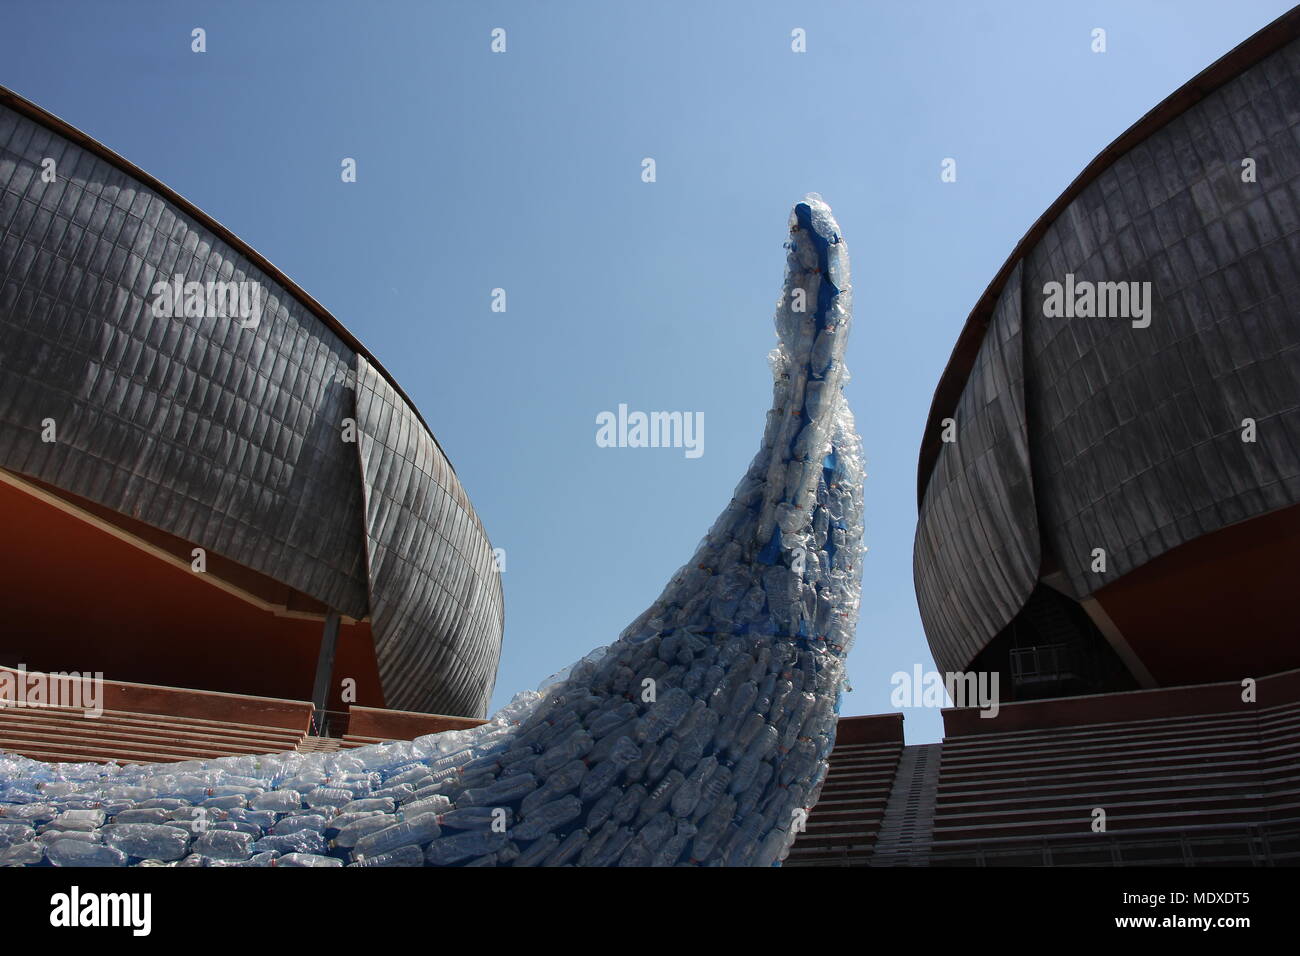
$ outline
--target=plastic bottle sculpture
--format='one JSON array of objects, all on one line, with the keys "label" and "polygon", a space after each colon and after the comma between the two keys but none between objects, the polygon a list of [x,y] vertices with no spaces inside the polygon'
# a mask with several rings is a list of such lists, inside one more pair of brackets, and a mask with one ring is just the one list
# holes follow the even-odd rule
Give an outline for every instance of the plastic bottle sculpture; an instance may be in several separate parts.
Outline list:
[{"label": "plastic bottle sculpture", "polygon": [[46,764],[11,755],[0,756],[0,865],[115,866],[257,866],[578,865],[582,866],[773,865],[783,859],[824,781],[844,677],[843,662],[855,631],[860,597],[863,475],[860,442],[841,390],[848,377],[842,359],[851,318],[849,258],[837,224],[822,199],[812,193],[792,209],[785,281],[775,317],[779,346],[770,356],[776,387],[761,447],[725,510],[661,596],[609,646],[597,649],[537,692],[521,693],[482,727],[341,752],[234,757],[160,765]]}]

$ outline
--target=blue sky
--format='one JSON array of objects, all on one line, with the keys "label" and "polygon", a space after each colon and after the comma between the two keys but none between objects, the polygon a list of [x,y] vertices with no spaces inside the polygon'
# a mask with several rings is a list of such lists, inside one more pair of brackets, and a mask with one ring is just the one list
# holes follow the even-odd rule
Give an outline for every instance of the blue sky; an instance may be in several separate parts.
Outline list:
[{"label": "blue sky", "polygon": [[[855,318],[847,393],[865,443],[868,546],[861,617],[844,714],[888,712],[893,672],[934,666],[919,623],[911,577],[917,451],[930,398],[966,314],[1027,227],[1103,147],[1177,86],[1288,8],[1283,0],[1058,3],[602,2],[66,2],[7,4],[0,39],[0,80],[157,176],[248,241],[338,316],[405,386],[449,454],[495,545],[506,549],[506,635],[494,706],[609,640],[653,600],[720,511],[757,448],[771,391],[767,364],[789,206],[809,190],[821,193],[836,212],[854,260]],[[597,448],[595,416],[618,407],[704,412],[705,455],[691,460],[679,449]],[[909,743],[940,739],[937,710],[906,710]],[[340,181],[342,158],[357,159],[358,182]],[[207,30],[207,53],[190,52],[192,28]],[[507,53],[490,52],[490,31],[506,29]],[[957,159],[957,182],[939,181],[943,158]],[[1107,52],[1090,51],[1092,28],[1107,30]],[[642,158],[656,159],[657,182],[641,182]],[[806,30],[807,53],[791,52],[792,29]],[[506,289],[507,312],[491,312],[492,289]]]}]

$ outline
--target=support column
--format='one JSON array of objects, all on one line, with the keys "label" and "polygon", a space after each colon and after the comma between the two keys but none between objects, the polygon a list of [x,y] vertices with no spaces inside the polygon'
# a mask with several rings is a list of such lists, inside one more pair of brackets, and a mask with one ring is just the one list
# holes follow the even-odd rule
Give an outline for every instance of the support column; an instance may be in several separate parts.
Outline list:
[{"label": "support column", "polygon": [[312,702],[315,708],[316,731],[318,736],[324,735],[327,719],[325,712],[329,702],[340,621],[339,614],[331,611],[326,617],[320,645]]}]

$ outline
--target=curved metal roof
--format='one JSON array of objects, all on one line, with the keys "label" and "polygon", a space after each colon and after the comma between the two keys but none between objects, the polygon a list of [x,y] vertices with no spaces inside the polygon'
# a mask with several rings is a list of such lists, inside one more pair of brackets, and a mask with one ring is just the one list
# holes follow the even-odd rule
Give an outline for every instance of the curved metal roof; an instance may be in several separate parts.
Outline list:
[{"label": "curved metal roof", "polygon": [[918,471],[918,508],[922,503],[941,445],[939,423],[955,409],[972,370],[1000,294],[1016,265],[1043,236],[1049,227],[1081,192],[1126,152],[1259,61],[1300,36],[1300,5],[1273,21],[1205,69],[1157,105],[1100,152],[1026,232],[982,294],[966,320],[934,393],[919,452]]},{"label": "curved metal roof", "polygon": [[[482,523],[430,429],[394,380],[328,311],[211,217],[86,136],[6,90],[0,98],[0,321],[5,371],[0,382],[0,465],[223,555],[354,619],[369,614],[387,707],[485,715],[500,653],[504,609],[496,560]],[[277,322],[256,324],[241,338],[231,323],[157,322],[142,291],[160,268],[168,269],[187,253],[203,275],[248,274],[270,288]],[[39,203],[24,194],[44,141],[59,141],[80,158]],[[31,426],[36,406],[59,423],[59,442],[43,441]],[[356,441],[341,440],[335,425],[354,413]]]},{"label": "curved metal roof", "polygon": [[442,450],[437,438],[414,403],[395,379],[379,361],[334,315],[265,257],[229,229],[167,185],[84,132],[6,87],[0,85],[0,104],[20,113],[101,158],[139,181],[218,236],[233,249],[245,256],[269,277],[278,283],[330,329],[349,347],[364,358],[406,402],[435,443]]}]

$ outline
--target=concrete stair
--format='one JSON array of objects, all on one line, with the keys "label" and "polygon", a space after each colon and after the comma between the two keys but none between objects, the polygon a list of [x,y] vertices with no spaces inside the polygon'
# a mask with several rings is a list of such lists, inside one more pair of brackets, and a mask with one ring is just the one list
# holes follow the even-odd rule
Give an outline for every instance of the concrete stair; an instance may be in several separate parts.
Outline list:
[{"label": "concrete stair", "polygon": [[80,708],[45,706],[38,709],[22,709],[9,706],[0,709],[0,752],[9,752],[48,762],[98,762],[137,763],[172,762],[234,755],[278,752],[298,749],[307,734],[292,729],[225,722],[190,717],[105,710],[98,718],[89,718]]},{"label": "concrete stair", "polygon": [[837,732],[837,740],[829,759],[829,768],[818,803],[809,814],[805,832],[798,835],[784,866],[844,866],[861,865],[870,859],[903,751],[900,715],[884,715],[880,717],[855,717],[841,719]]},{"label": "concrete stair", "polygon": [[904,747],[882,821],[871,864],[881,866],[921,866],[927,864],[936,807],[936,790],[942,758],[942,744],[930,744]]}]

